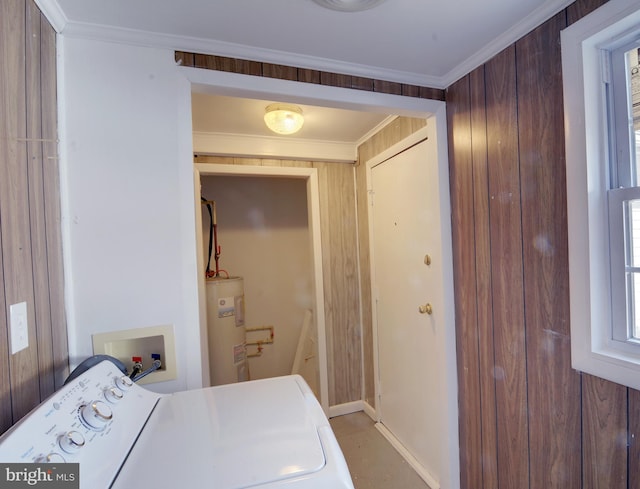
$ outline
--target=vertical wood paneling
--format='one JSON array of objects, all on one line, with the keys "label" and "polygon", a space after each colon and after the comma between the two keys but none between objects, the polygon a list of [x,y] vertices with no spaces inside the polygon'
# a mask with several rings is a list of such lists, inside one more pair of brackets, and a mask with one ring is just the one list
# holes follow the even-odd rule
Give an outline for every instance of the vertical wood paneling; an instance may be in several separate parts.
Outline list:
[{"label": "vertical wood paneling", "polygon": [[[324,172],[326,163],[314,163],[314,168],[318,169],[318,181],[321,237],[323,278],[324,284],[333,284],[333,274],[335,268],[331,267],[333,249],[331,248],[328,234],[325,235],[324,230],[329,229],[330,225],[329,209],[330,207],[330,193],[329,180]],[[337,316],[332,299],[333,295],[330,287],[324,287],[324,294],[325,331],[328,356],[327,361],[328,388],[329,404],[333,405],[338,396],[337,387],[335,380],[335,370],[340,367],[335,364],[337,363],[334,345],[334,339],[336,335],[333,330],[338,327],[336,324]]]},{"label": "vertical wood paneling", "polygon": [[565,27],[565,13],[561,12],[516,44],[518,91],[519,130],[524,258],[524,281],[527,334],[528,397],[531,462],[531,487],[551,487],[580,488],[580,459],[574,455],[580,448],[580,407],[576,400],[580,398],[580,386],[578,374],[570,368],[569,301],[565,163],[564,159],[563,102],[561,73],[560,30]]},{"label": "vertical wood paneling", "polygon": [[[61,385],[68,372],[68,356],[63,298],[57,153],[56,98],[56,72],[55,33],[32,0],[2,0],[0,4],[0,290],[0,337],[0,432],[5,430]],[[10,305],[26,301],[29,347],[13,355],[9,353],[7,325]]]},{"label": "vertical wood paneling", "polygon": [[474,228],[477,318],[479,353],[479,375],[481,399],[480,399],[482,426],[482,454],[483,482],[485,488],[497,487],[498,479],[496,405],[496,380],[493,371],[495,361],[491,280],[491,241],[490,237],[489,188],[487,144],[487,132],[485,79],[484,66],[470,73],[471,132],[473,171],[473,208]]},{"label": "vertical wood paneling", "polygon": [[387,93],[401,95],[402,93],[402,86],[401,84],[383,81],[376,80],[374,83],[374,91],[382,93]]},{"label": "vertical wood paneling", "polygon": [[629,433],[628,437],[629,449],[629,463],[630,467],[629,472],[628,489],[640,489],[640,471],[637,467],[640,460],[640,392],[629,388],[628,393],[628,419]]},{"label": "vertical wood paneling", "polygon": [[515,50],[512,46],[496,56],[485,65],[487,120],[492,121],[487,126],[487,145],[490,203],[491,264],[495,350],[495,368],[497,410],[498,460],[498,479],[501,487],[527,487],[529,478],[528,458],[527,383],[523,290],[522,243],[516,95]]},{"label": "vertical wood paneling", "polygon": [[[9,356],[10,352],[7,319],[6,314],[2,313],[0,316],[0,433],[6,431],[12,424],[11,392],[10,388],[9,365]],[[5,299],[4,272],[2,252],[0,252],[0,307],[3,312],[7,310]],[[3,144],[0,140],[0,163],[1,165],[4,152]],[[3,242],[2,229],[0,225],[0,250],[2,249]],[[2,210],[0,207],[0,222],[2,219]],[[0,31],[0,40],[2,39],[2,35]]]},{"label": "vertical wood paneling", "polygon": [[355,76],[351,76],[351,84],[350,88],[367,91],[373,91],[374,87],[374,80],[369,78]]},{"label": "vertical wood paneling", "polygon": [[355,167],[356,177],[356,198],[358,229],[358,243],[360,270],[360,292],[363,360],[363,400],[372,407],[376,407],[375,390],[374,357],[373,318],[371,284],[370,251],[368,216],[370,201],[366,178],[366,164],[360,164]]},{"label": "vertical wood paneling", "polygon": [[573,3],[567,7],[566,11],[567,15],[567,20],[568,26],[579,20],[608,1],[609,0],[578,0]]},{"label": "vertical wood paneling", "polygon": [[[354,170],[352,165],[324,163],[314,163],[314,167],[319,168],[319,179],[323,195],[332,195],[320,206],[326,217],[322,222],[323,255],[329,260],[323,260],[323,273],[327,273],[330,279],[331,288],[325,290],[325,313],[329,311],[332,326],[330,331],[333,362],[333,371],[330,377],[333,381],[333,398],[330,391],[330,404],[340,404],[362,398],[362,360],[359,304],[360,300],[357,255],[357,241],[355,213]],[[329,253],[324,253],[325,247]]]},{"label": "vertical wood paneling", "polygon": [[[8,111],[11,95],[11,60],[8,56],[17,47],[10,47],[19,43],[20,31],[16,32],[10,29],[13,19],[15,5],[0,1],[0,164],[2,168],[11,156],[12,148],[7,137],[11,124],[10,116]],[[3,257],[4,241],[9,241],[9,236],[5,236],[2,226],[0,225],[0,306],[2,306],[0,318],[0,432],[3,432],[12,425],[11,383],[10,376],[9,341],[5,295],[5,285]],[[4,198],[3,195],[8,191],[0,180],[0,204]],[[5,213],[0,205],[0,222],[2,223]],[[0,170],[3,178],[5,172]]]},{"label": "vertical wood paneling", "polygon": [[308,83],[320,84],[320,72],[317,70],[298,68],[298,81]]},{"label": "vertical wood paneling", "polygon": [[297,81],[297,69],[293,67],[264,63],[263,62],[262,68],[262,72],[263,76],[272,78]]},{"label": "vertical wood paneling", "polygon": [[[475,274],[476,291],[464,290],[459,285],[472,280],[456,272],[456,321],[459,361],[461,476],[463,487],[500,489],[556,487],[569,488],[640,488],[640,446],[635,439],[640,432],[640,394],[636,391],[572,370],[570,353],[564,128],[559,33],[566,23],[574,22],[603,3],[599,0],[579,0],[447,90],[454,245],[454,266],[468,274]],[[473,184],[471,189],[460,184],[461,162],[473,162]],[[477,306],[477,331],[469,330],[470,300],[464,293],[474,294]],[[469,195],[473,195],[474,239],[469,239],[469,225],[460,213],[469,212]],[[477,334],[479,374],[469,366],[476,359],[466,350],[476,339]],[[482,210],[487,179],[489,183],[489,211]],[[487,145],[488,174],[483,175],[483,143]],[[469,79],[470,101],[458,93]],[[490,261],[490,281],[482,275],[485,262]],[[481,475],[474,463],[479,455],[483,460]],[[491,400],[491,377],[495,377],[495,400]],[[497,438],[493,441],[491,428],[494,424],[497,415]],[[495,450],[499,456],[494,464],[488,459]],[[489,243],[491,256],[481,250]],[[490,361],[493,341],[495,362]],[[497,462],[498,480],[493,476]],[[482,306],[492,302],[493,310]],[[471,119],[471,146],[468,140]],[[480,433],[481,444],[473,437]]]},{"label": "vertical wood paneling", "polygon": [[27,56],[26,76],[27,80],[27,137],[30,141],[27,145],[27,158],[29,210],[33,270],[34,304],[33,311],[37,328],[37,346],[38,370],[40,385],[40,395],[43,399],[55,391],[53,368],[53,349],[50,306],[49,301],[49,279],[47,262],[46,215],[40,210],[45,208],[45,202],[43,162],[42,125],[41,121],[42,103],[40,78],[41,68],[40,64],[41,39],[40,32],[41,14],[33,2],[27,2],[27,34],[26,38]]},{"label": "vertical wood paneling", "polygon": [[400,141],[426,125],[426,119],[403,117],[398,117],[364,143],[358,147],[358,165],[365,164],[367,161]]},{"label": "vertical wood paneling", "polygon": [[281,79],[360,90],[381,92],[437,100],[444,100],[444,91],[436,88],[417,86],[350,75],[271,64],[212,55],[199,54],[176,51],[174,55],[176,62],[183,66],[200,68]]},{"label": "vertical wood paneling", "polygon": [[39,402],[37,348],[32,344],[36,339],[35,328],[29,210],[29,180],[25,139],[27,123],[26,94],[27,85],[25,59],[27,54],[25,46],[26,24],[25,2],[20,0],[1,1],[0,31],[4,41],[0,43],[2,70],[0,93],[0,115],[0,134],[4,135],[0,152],[0,208],[2,212],[1,226],[3,239],[2,247],[5,287],[6,316],[8,322],[9,306],[23,301],[27,303],[28,329],[30,347],[9,357],[10,366],[11,404],[14,419],[20,418]]},{"label": "vertical wood paneling", "polygon": [[64,282],[60,198],[60,178],[58,154],[56,60],[56,32],[41,14],[40,36],[41,40],[41,109],[43,151],[44,206],[46,233],[46,264],[48,271],[48,296],[50,312],[50,322],[53,354],[54,384],[56,390],[62,386],[69,373],[68,348],[64,294]]},{"label": "vertical wood paneling", "polygon": [[321,72],[320,77],[320,84],[343,88],[351,88],[352,84],[351,75],[337,74],[338,73]]},{"label": "vertical wood paneling", "polygon": [[459,391],[464,393],[459,402],[459,423],[460,465],[465,468],[461,472],[461,489],[482,489],[483,463],[481,406],[479,343],[477,321],[475,258],[474,247],[461,244],[474,241],[474,218],[473,165],[471,149],[471,105],[469,76],[466,76],[447,89],[447,98],[450,103],[447,113],[449,126],[456,128],[455,138],[449,139],[450,179],[452,217],[454,280],[454,293],[456,301],[457,370],[465,374],[459,375]]},{"label": "vertical wood paneling", "polygon": [[[583,373],[582,378],[583,399],[582,408],[583,464],[583,489],[627,489],[627,388]],[[637,460],[632,464],[637,467]],[[633,471],[638,469],[632,466]]]}]

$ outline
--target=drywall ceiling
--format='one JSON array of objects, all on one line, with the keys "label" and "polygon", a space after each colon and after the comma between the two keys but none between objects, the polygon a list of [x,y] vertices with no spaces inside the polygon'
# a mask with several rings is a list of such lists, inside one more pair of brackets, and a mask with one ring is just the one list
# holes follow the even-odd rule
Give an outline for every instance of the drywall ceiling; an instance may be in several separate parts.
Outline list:
[{"label": "drywall ceiling", "polygon": [[[574,0],[387,0],[374,8],[360,12],[341,12],[324,8],[309,0],[35,0],[56,30],[63,35],[120,41],[313,69],[436,88],[444,88],[488,59]],[[194,130],[203,132],[263,135],[261,114],[267,101],[215,98],[208,100],[203,95],[194,102]],[[306,127],[294,138],[356,142],[380,124],[384,116],[352,111],[334,111],[308,106]],[[250,113],[251,117],[239,118],[239,114]],[[213,117],[225,113],[224,120]]]},{"label": "drywall ceiling", "polygon": [[[216,95],[192,93],[193,130],[200,133],[231,134],[247,134],[264,137],[278,137],[267,128],[263,120],[266,106],[274,101],[238,98]],[[354,111],[306,105],[299,105],[305,118],[305,123],[302,128],[294,137],[299,139],[356,143],[364,138],[387,120],[388,116],[384,114]]]},{"label": "drywall ceiling", "polygon": [[574,0],[387,0],[375,8],[359,12],[341,12],[324,8],[309,0],[35,0],[58,31],[70,35],[86,35],[91,29],[93,35],[140,39],[140,32],[154,35],[145,39],[180,49],[350,74],[403,83],[443,88],[481,63],[563,8]]}]

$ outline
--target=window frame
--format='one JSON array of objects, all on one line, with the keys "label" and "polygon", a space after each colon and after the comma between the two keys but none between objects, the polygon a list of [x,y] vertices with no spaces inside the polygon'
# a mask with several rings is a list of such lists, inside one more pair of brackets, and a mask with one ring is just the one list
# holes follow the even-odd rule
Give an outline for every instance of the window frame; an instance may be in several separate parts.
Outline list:
[{"label": "window frame", "polygon": [[609,164],[611,158],[608,131],[609,123],[608,98],[602,86],[608,75],[602,68],[606,63],[603,54],[624,43],[633,32],[640,32],[640,6],[636,0],[611,0],[561,32],[566,151],[567,193],[572,365],[575,369],[640,390],[640,345],[613,340],[612,311],[617,307],[612,302],[612,284],[610,258],[613,245],[609,242],[609,199],[619,192],[611,192]]},{"label": "window frame", "polygon": [[633,200],[640,200],[640,187],[627,187],[608,190],[608,221],[609,227],[610,261],[612,317],[611,315],[612,345],[632,353],[640,348],[640,344],[631,331],[630,321],[633,315],[632,306],[628,301],[629,297],[626,270],[627,261],[629,252],[626,240],[628,236],[626,229],[628,225],[624,207],[627,202]]}]

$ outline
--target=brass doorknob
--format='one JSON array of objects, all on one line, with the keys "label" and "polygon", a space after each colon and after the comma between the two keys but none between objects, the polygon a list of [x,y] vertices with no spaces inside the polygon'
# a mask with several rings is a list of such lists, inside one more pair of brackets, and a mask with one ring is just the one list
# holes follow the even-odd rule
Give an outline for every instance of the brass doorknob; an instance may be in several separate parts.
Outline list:
[{"label": "brass doorknob", "polygon": [[433,311],[432,305],[429,303],[427,303],[427,304],[419,306],[419,312],[422,314],[426,314],[424,313],[431,315]]}]

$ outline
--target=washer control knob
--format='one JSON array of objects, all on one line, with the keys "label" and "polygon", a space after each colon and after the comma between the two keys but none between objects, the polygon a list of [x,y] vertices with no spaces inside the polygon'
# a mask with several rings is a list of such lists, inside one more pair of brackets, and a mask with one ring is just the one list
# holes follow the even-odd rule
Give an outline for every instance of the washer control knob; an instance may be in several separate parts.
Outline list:
[{"label": "washer control knob", "polygon": [[83,420],[88,426],[96,430],[102,430],[113,417],[113,413],[110,407],[105,402],[98,400],[96,400],[82,407],[80,412]]},{"label": "washer control knob", "polygon": [[76,431],[70,431],[58,437],[58,443],[61,449],[65,452],[71,454],[76,452],[84,446],[85,442],[85,438],[80,432]]},{"label": "washer control knob", "polygon": [[114,386],[107,388],[104,392],[105,399],[109,402],[113,404],[117,403],[118,401],[122,400],[124,393],[119,387]]},{"label": "washer control knob", "polygon": [[65,463],[66,461],[62,455],[58,453],[54,452],[36,458],[35,462],[38,463]]},{"label": "washer control knob", "polygon": [[133,380],[129,377],[125,375],[123,375],[115,379],[115,386],[124,391],[125,391],[130,388],[133,384]]}]

